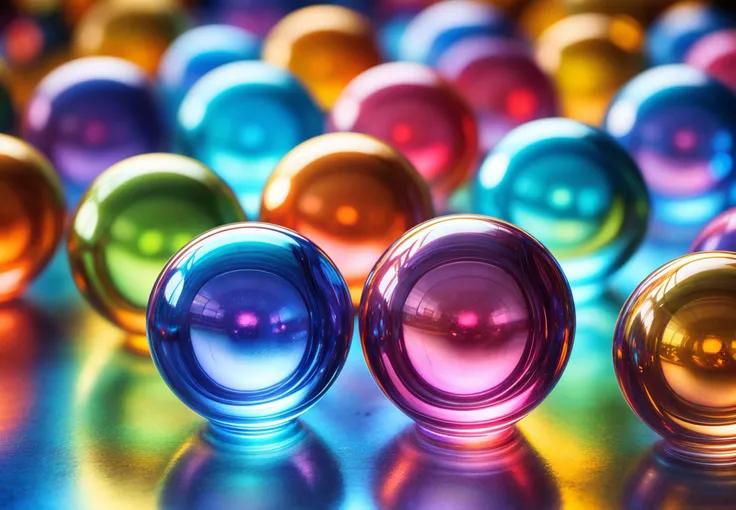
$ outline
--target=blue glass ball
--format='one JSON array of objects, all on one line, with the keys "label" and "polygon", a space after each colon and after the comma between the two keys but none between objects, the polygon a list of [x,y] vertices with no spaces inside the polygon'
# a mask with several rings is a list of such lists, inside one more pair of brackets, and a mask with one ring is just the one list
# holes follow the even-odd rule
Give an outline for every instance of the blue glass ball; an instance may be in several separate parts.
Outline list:
[{"label": "blue glass ball", "polygon": [[476,212],[512,222],[538,239],[557,257],[572,287],[597,286],[622,266],[634,252],[646,233],[649,205],[645,183],[634,161],[611,137],[602,131],[579,122],[561,117],[534,121],[515,128],[500,141],[484,161],[475,180],[474,205]]},{"label": "blue glass ball", "polygon": [[220,66],[197,81],[181,103],[177,121],[177,148],[184,154],[199,160],[211,168],[227,182],[239,198],[249,218],[258,218],[262,190],[270,174],[282,157],[297,145],[324,132],[324,121],[321,111],[303,86],[289,72],[259,61],[242,61]]},{"label": "blue glass ball", "polygon": [[651,69],[637,76],[622,88],[612,102],[602,125],[636,160],[646,181],[652,198],[653,210],[651,231],[652,235],[674,241],[683,236],[689,241],[697,230],[707,221],[733,204],[736,179],[734,168],[736,125],[736,95],[725,86],[698,69],[683,65],[669,65]]},{"label": "blue glass ball", "polygon": [[158,71],[158,79],[160,92],[166,104],[167,113],[170,118],[175,119],[179,106],[185,95],[197,80],[213,69],[232,62],[247,60],[256,60],[260,58],[261,42],[260,38],[253,34],[240,28],[228,25],[206,25],[189,30],[177,38],[163,55]]},{"label": "blue glass ball", "polygon": [[318,401],[336,379],[347,357],[353,329],[352,303],[346,282],[329,258],[312,242],[292,231],[269,224],[252,222],[231,224],[205,232],[183,248],[165,266],[154,287],[147,310],[147,331],[152,357],[162,377],[176,395],[188,406],[209,420],[217,431],[244,434],[274,430],[290,422]]}]

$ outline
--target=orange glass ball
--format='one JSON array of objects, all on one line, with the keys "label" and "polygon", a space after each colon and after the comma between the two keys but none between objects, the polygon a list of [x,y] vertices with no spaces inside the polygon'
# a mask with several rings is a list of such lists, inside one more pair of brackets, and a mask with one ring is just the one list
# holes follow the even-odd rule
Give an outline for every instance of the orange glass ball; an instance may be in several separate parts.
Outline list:
[{"label": "orange glass ball", "polygon": [[347,280],[354,306],[358,305],[365,280],[376,261],[391,244],[409,229],[433,216],[433,210],[428,188],[418,173],[408,161],[390,146],[372,137],[355,133],[333,133],[310,139],[298,146],[284,157],[269,179],[264,190],[260,217],[262,221],[278,224],[296,231],[312,240],[330,256]]},{"label": "orange glass ball", "polygon": [[360,14],[344,7],[332,5],[314,5],[297,10],[283,18],[271,31],[264,42],[263,60],[290,71],[299,78],[323,109],[329,109],[347,84],[360,73],[380,63],[381,59],[370,21]]},{"label": "orange glass ball", "polygon": [[0,134],[0,301],[11,299],[21,293],[28,283],[41,271],[52,256],[61,238],[65,215],[65,205],[60,182],[53,167],[41,154],[20,139]]}]

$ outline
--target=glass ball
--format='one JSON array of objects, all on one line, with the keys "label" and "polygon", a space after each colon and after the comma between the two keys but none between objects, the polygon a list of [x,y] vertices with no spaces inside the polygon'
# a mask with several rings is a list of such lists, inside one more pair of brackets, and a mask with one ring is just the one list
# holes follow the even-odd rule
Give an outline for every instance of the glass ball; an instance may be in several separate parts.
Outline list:
[{"label": "glass ball", "polygon": [[470,176],[477,158],[478,146],[477,126],[473,112],[463,98],[434,69],[418,64],[397,62],[380,65],[364,72],[351,82],[338,99],[330,113],[329,128],[333,131],[352,131],[372,135],[388,143],[400,151],[414,166],[428,183],[435,200],[439,203]]},{"label": "glass ball", "polygon": [[700,70],[684,65],[674,65],[653,68],[639,75],[622,88],[611,104],[603,126],[636,160],[646,180],[653,202],[652,235],[689,238],[708,220],[734,203],[734,186],[736,179],[734,168],[736,125],[736,96],[726,87]]},{"label": "glass ball", "polygon": [[733,312],[736,302],[736,254],[728,252],[702,252],[683,256],[666,264],[647,277],[630,296],[620,315],[614,336],[613,355],[616,374],[621,389],[629,405],[646,424],[665,439],[665,446],[671,455],[692,462],[706,464],[736,464],[736,418],[733,412],[736,402],[736,345],[732,339],[736,324],[736,316]]},{"label": "glass ball", "polygon": [[629,17],[590,13],[584,13],[566,17],[555,23],[542,33],[536,44],[536,58],[542,69],[554,78],[557,87],[564,116],[593,125],[600,125],[610,101],[620,87],[644,69],[645,61],[643,54],[643,30],[635,20]]},{"label": "glass ball", "polygon": [[736,252],[736,207],[723,212],[707,223],[692,243],[690,248],[690,252],[712,251],[731,251]]},{"label": "glass ball", "polygon": [[181,103],[177,123],[177,143],[181,152],[203,162],[212,168],[232,187],[250,217],[257,217],[263,188],[269,176],[282,157],[298,144],[323,132],[323,115],[304,87],[289,72],[263,62],[250,61],[227,64],[208,73],[194,85]]},{"label": "glass ball", "polygon": [[538,66],[527,44],[519,40],[488,37],[470,37],[462,40],[453,45],[444,53],[437,66],[439,71],[456,86],[475,112],[479,127],[481,153],[486,155],[507,132],[521,124],[537,119],[557,116],[557,97],[555,88],[550,79]]},{"label": "glass ball", "polygon": [[399,60],[414,62],[435,66],[443,54],[450,46],[463,38],[482,35],[508,37],[514,37],[516,33],[513,22],[499,9],[491,5],[473,0],[450,0],[436,3],[422,10],[407,26],[399,46]]},{"label": "glass ball", "polygon": [[212,171],[200,163],[186,157],[170,154],[147,154],[124,160],[104,172],[89,188],[80,202],[69,233],[68,249],[70,263],[75,282],[82,293],[101,315],[128,332],[139,334],[145,333],[145,312],[151,290],[162,268],[172,255],[197,235],[220,225],[244,220],[245,216],[234,194]]},{"label": "glass ball", "polygon": [[416,422],[425,436],[443,443],[473,444],[499,441],[513,432],[512,425],[526,415],[546,397],[561,376],[572,348],[575,319],[571,290],[559,266],[549,251],[533,238],[513,225],[488,217],[472,215],[450,215],[431,220],[412,229],[393,244],[379,260],[366,283],[358,318],[365,357],[373,377],[390,400]]},{"label": "glass ball", "polygon": [[62,236],[65,214],[65,205],[60,183],[53,167],[43,156],[20,139],[0,134],[0,220],[0,296],[0,302],[17,297],[46,265],[53,255]]},{"label": "glass ball", "polygon": [[610,136],[600,130],[569,119],[556,118],[538,120],[516,128],[501,141],[482,164],[475,182],[474,210],[479,213],[497,217],[516,224],[537,238],[558,258],[573,288],[596,286],[622,266],[634,252],[646,233],[649,210],[649,202],[645,183],[634,161]]},{"label": "glass ball", "polygon": [[160,94],[166,105],[169,117],[175,120],[181,101],[196,81],[213,69],[229,63],[245,60],[259,60],[261,50],[261,41],[257,36],[242,29],[227,25],[208,25],[192,29],[184,33],[175,40],[163,55],[158,70],[158,81],[160,88]]},{"label": "glass ball", "polygon": [[362,72],[381,63],[382,59],[373,35],[373,29],[369,20],[358,13],[346,8],[334,5],[315,5],[300,9],[283,18],[269,34],[264,43],[263,60],[290,71],[303,83],[323,109],[328,110],[348,83]]},{"label": "glass ball", "polygon": [[699,39],[687,53],[684,59],[684,63],[701,69],[728,86],[731,90],[736,92],[736,28],[714,32]]},{"label": "glass ball", "polygon": [[221,227],[203,234],[177,253],[166,265],[155,285],[148,308],[147,327],[152,356],[162,376],[174,393],[188,406],[209,420],[212,428],[224,436],[244,436],[270,433],[287,425],[319,400],[332,384],[344,365],[351,342],[353,322],[351,301],[347,284],[329,258],[312,242],[292,231],[264,223],[243,223]]},{"label": "glass ball", "polygon": [[314,138],[300,145],[288,154],[274,171],[265,187],[260,220],[291,228],[318,244],[335,263],[348,283],[354,306],[358,306],[366,278],[377,260],[392,243],[409,229],[434,216],[428,188],[421,177],[408,161],[391,147],[372,137],[354,133],[333,133]]},{"label": "glass ball", "polygon": [[41,81],[29,102],[25,113],[24,138],[44,153],[57,169],[73,203],[98,175],[111,165],[131,156],[160,150],[163,144],[164,132],[152,84],[138,67],[121,59],[106,57],[89,57],[68,62],[54,70]]}]

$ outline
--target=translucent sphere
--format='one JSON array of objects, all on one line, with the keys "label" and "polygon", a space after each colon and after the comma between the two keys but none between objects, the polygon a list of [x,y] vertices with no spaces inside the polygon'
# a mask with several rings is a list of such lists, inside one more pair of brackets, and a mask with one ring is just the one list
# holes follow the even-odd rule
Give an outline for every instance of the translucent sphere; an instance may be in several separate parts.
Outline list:
[{"label": "translucent sphere", "polygon": [[65,205],[60,183],[52,166],[45,158],[27,144],[16,138],[0,134],[0,220],[0,302],[18,296],[28,284],[43,269],[54,253],[62,235],[65,213]]},{"label": "translucent sphere", "polygon": [[333,264],[314,243],[289,230],[264,223],[240,223],[212,230],[195,239],[169,261],[155,285],[148,308],[147,327],[152,356],[164,380],[185,404],[209,420],[217,431],[235,434],[264,433],[287,424],[318,401],[335,380],[345,361],[351,341],[353,321],[349,290],[343,278]]},{"label": "translucent sphere", "polygon": [[731,208],[709,221],[697,236],[693,242],[690,249],[691,252],[709,251],[729,251],[736,252],[736,208]]},{"label": "translucent sphere", "polygon": [[194,85],[181,103],[177,123],[179,150],[213,168],[233,189],[250,217],[257,217],[263,188],[269,176],[281,158],[298,144],[323,132],[323,115],[306,90],[289,72],[261,61],[228,63],[208,73]]},{"label": "translucent sphere", "polygon": [[714,32],[699,39],[687,53],[684,59],[684,63],[701,69],[728,86],[732,91],[736,91],[736,28]]},{"label": "translucent sphere", "polygon": [[646,180],[653,202],[653,234],[668,232],[669,237],[683,236],[692,239],[688,229],[699,229],[703,223],[733,204],[733,190],[736,179],[734,168],[736,125],[736,96],[726,87],[698,69],[682,65],[672,65],[650,69],[635,78],[622,89],[611,104],[603,126],[636,160]]},{"label": "translucent sphere", "polygon": [[186,94],[197,80],[213,69],[232,62],[247,60],[256,60],[260,58],[261,42],[257,36],[242,29],[227,25],[208,25],[195,28],[184,33],[175,40],[163,55],[158,70],[158,81],[162,98],[166,102],[167,112],[171,119],[175,119],[181,102]]},{"label": "translucent sphere", "polygon": [[335,103],[330,116],[330,130],[335,131],[352,131],[372,135],[388,143],[399,150],[415,167],[428,183],[436,201],[440,202],[469,177],[475,164],[478,150],[477,127],[473,112],[463,98],[435,71],[428,67],[418,64],[398,62],[380,65],[361,74],[349,84]]},{"label": "translucent sphere", "polygon": [[263,59],[267,62],[289,70],[304,84],[323,109],[329,109],[347,84],[360,73],[381,63],[382,59],[373,35],[373,29],[369,20],[358,13],[343,7],[332,5],[316,5],[300,9],[283,18],[269,34],[264,43]]},{"label": "translucent sphere", "polygon": [[170,154],[147,154],[124,160],[106,171],[92,184],[80,202],[69,233],[68,251],[70,263],[75,282],[84,296],[104,317],[127,331],[140,334],[145,333],[145,316],[147,303],[154,283],[165,263],[184,245],[202,232],[227,223],[242,221],[246,218],[234,194],[212,171],[200,163],[186,157]]},{"label": "translucent sphere", "polygon": [[672,455],[695,462],[707,464],[736,463],[736,416],[733,411],[736,406],[736,344],[733,333],[736,329],[736,314],[732,313],[736,305],[736,254],[725,252],[702,252],[683,256],[661,267],[644,280],[630,296],[621,313],[614,336],[613,356],[616,374],[626,400],[639,417],[665,440],[666,447]]},{"label": "translucent sphere", "polygon": [[71,61],[57,68],[42,80],[27,106],[24,125],[24,138],[43,152],[52,162],[70,194],[73,203],[100,173],[111,165],[131,156],[161,150],[164,134],[153,87],[142,71],[134,65],[121,59],[106,57],[91,57]]},{"label": "translucent sphere", "polygon": [[336,264],[348,283],[354,306],[358,306],[366,278],[377,260],[389,246],[409,229],[434,216],[430,196],[426,185],[417,172],[406,159],[388,145],[372,137],[354,133],[333,133],[314,138],[300,145],[288,154],[274,171],[265,187],[260,219],[264,221],[284,226],[296,231],[318,244]]},{"label": "translucent sphere", "polygon": [[571,292],[563,273],[553,257],[540,243],[513,225],[488,217],[469,215],[450,215],[428,221],[412,229],[392,245],[377,263],[366,284],[361,304],[359,322],[364,352],[370,371],[388,398],[419,425],[421,431],[438,441],[464,443],[494,441],[512,431],[511,426],[538,405],[552,389],[561,375],[572,348],[575,318]]}]

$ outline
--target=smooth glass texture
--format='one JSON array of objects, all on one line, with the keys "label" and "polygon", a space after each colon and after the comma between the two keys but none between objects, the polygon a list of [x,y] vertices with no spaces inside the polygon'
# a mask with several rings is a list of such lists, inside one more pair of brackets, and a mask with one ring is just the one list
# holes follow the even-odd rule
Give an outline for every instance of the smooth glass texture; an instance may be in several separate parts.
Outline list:
[{"label": "smooth glass texture", "polygon": [[420,64],[399,62],[379,65],[361,74],[349,84],[335,103],[330,116],[330,130],[359,132],[375,136],[396,148],[410,161],[428,183],[436,204],[444,201],[449,194],[469,177],[475,165],[478,149],[477,125],[471,108],[458,92],[434,70]]},{"label": "smooth glass texture", "polygon": [[65,215],[65,205],[60,182],[52,165],[41,154],[19,139],[0,133],[0,301],[8,300],[20,294],[31,280],[43,269],[54,253],[61,239]]},{"label": "smooth glass texture", "polygon": [[729,251],[736,252],[736,208],[731,208],[716,217],[707,223],[692,243],[690,248],[690,252],[710,251]]},{"label": "smooth glass texture", "polygon": [[736,329],[736,284],[736,254],[725,252],[702,252],[683,256],[661,267],[644,280],[630,296],[620,315],[614,336],[613,355],[616,374],[621,389],[629,405],[644,422],[665,439],[665,446],[670,454],[692,462],[706,464],[736,464],[736,341],[733,336]]},{"label": "smooth glass texture", "polygon": [[652,198],[653,208],[651,233],[656,236],[690,240],[705,222],[734,204],[734,186],[736,179],[734,168],[736,125],[736,96],[725,86],[698,69],[683,65],[673,65],[654,68],[644,72],[623,87],[611,104],[603,126],[636,160],[645,179]]},{"label": "smooth glass texture", "polygon": [[571,290],[557,262],[540,243],[513,225],[488,217],[473,215],[451,215],[428,221],[407,232],[381,257],[366,283],[360,310],[359,323],[364,353],[371,373],[387,397],[401,410],[414,420],[426,435],[441,442],[469,444],[499,441],[500,435],[507,439],[512,426],[541,402],[553,388],[563,371],[572,347],[575,319]]},{"label": "smooth glass texture", "polygon": [[298,144],[323,132],[323,115],[304,87],[289,72],[260,61],[228,63],[210,72],[197,82],[185,97],[180,107],[177,122],[177,142],[179,151],[201,161],[216,171],[234,190],[249,217],[257,217],[263,188],[269,176],[282,157]]},{"label": "smooth glass texture", "polygon": [[701,69],[728,86],[732,91],[736,92],[736,29],[727,29],[711,33],[699,39],[688,51],[684,59],[684,63]]},{"label": "smooth glass texture", "polygon": [[475,212],[500,218],[518,225],[542,242],[559,260],[573,288],[596,285],[619,269],[632,255],[645,235],[649,211],[649,199],[644,181],[633,159],[605,132],[570,119],[556,118],[535,121],[516,128],[501,140],[482,165],[475,182],[474,207]]},{"label": "smooth glass texture", "polygon": [[323,109],[328,110],[348,83],[359,74],[382,61],[370,21],[359,13],[338,5],[315,5],[300,9],[283,18],[269,34],[264,43],[263,60],[267,62],[290,71],[302,82]]},{"label": "smooth glass texture", "polygon": [[145,334],[145,313],[151,289],[165,263],[184,245],[201,233],[227,223],[243,221],[245,217],[235,196],[222,180],[204,165],[187,157],[170,154],[147,154],[124,160],[104,172],[90,187],[80,202],[69,233],[68,249],[70,263],[75,282],[84,296],[104,317],[130,333]]},{"label": "smooth glass texture", "polygon": [[29,102],[25,111],[24,137],[48,157],[58,172],[70,197],[70,205],[74,204],[82,193],[96,177],[111,165],[131,156],[160,150],[164,142],[164,132],[153,86],[141,69],[124,60],[110,57],[89,57],[71,61],[55,69],[41,81]]},{"label": "smooth glass texture", "polygon": [[353,324],[352,309],[348,287],[336,267],[315,244],[290,230],[264,223],[239,223],[218,228],[201,235],[176,254],[167,264],[155,285],[148,307],[147,324],[151,353],[161,375],[175,394],[188,406],[209,420],[215,431],[238,436],[269,433],[289,423],[319,400],[336,379],[345,361],[350,345]]},{"label": "smooth glass texture", "polygon": [[358,306],[365,281],[374,264],[387,248],[409,229],[434,216],[431,200],[427,186],[412,165],[394,149],[373,137],[355,133],[333,133],[314,138],[300,145],[288,154],[274,171],[265,187],[260,217],[264,221],[293,229],[318,244],[336,264],[348,283],[354,306]]}]

